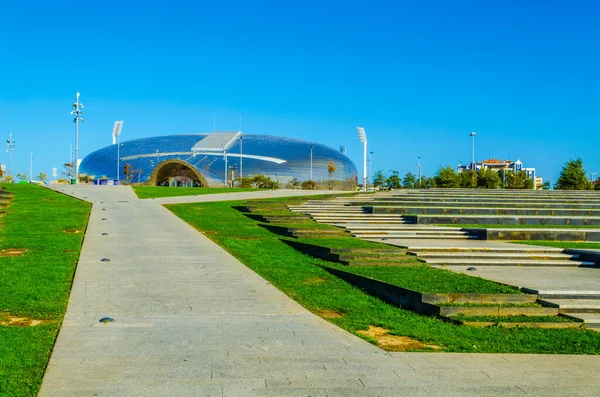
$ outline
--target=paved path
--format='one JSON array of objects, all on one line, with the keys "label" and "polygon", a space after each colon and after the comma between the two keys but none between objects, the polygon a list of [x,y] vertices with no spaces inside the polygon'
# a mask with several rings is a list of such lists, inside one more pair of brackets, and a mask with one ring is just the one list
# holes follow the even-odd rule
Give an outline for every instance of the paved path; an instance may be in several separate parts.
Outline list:
[{"label": "paved path", "polygon": [[[94,202],[93,208],[75,278],[68,310],[45,376],[40,396],[395,396],[596,396],[600,387],[600,358],[595,356],[515,355],[505,354],[387,353],[311,314],[199,233],[162,207],[157,200],[138,200],[128,187],[59,186],[67,193]],[[104,324],[97,322],[103,316],[115,317],[116,322]]]}]

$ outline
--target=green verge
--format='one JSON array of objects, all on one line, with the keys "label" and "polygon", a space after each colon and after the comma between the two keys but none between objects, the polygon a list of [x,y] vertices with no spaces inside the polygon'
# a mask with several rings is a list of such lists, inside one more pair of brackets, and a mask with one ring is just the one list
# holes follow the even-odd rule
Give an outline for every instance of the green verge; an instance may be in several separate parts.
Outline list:
[{"label": "green verge", "polygon": [[244,188],[214,188],[196,187],[192,188],[188,187],[174,187],[152,186],[132,186],[134,191],[140,199],[153,198],[184,196],[196,195],[215,194],[224,193],[245,192],[249,192],[258,190],[260,189]]},{"label": "green verge", "polygon": [[424,264],[412,266],[401,266],[397,267],[389,266],[345,266],[333,263],[332,267],[349,272],[381,281],[415,291],[426,293],[465,293],[488,294],[516,294],[523,293],[517,288],[512,286],[504,285],[480,278],[458,273],[443,269],[434,268]]},{"label": "green verge", "polygon": [[[91,205],[36,185],[9,184],[4,187],[15,194],[6,215],[0,219],[0,249],[15,248],[24,248],[28,250],[22,257],[0,257],[0,313],[2,318],[14,317],[44,320],[39,326],[20,326],[0,325],[0,396],[31,396],[37,394],[51,352],[66,309],[73,278],[89,216]],[[82,233],[66,233],[65,230],[78,230]]]},{"label": "green verge", "polygon": [[[262,277],[312,312],[321,315],[329,321],[361,337],[357,332],[373,325],[389,329],[391,334],[406,336],[440,346],[443,351],[457,352],[550,353],[577,354],[600,354],[600,333],[577,329],[535,329],[494,327],[490,328],[479,328],[456,325],[439,319],[420,315],[388,304],[335,277],[316,264],[331,266],[331,262],[316,259],[296,251],[267,230],[258,226],[256,222],[231,207],[239,206],[241,202],[215,202],[207,203],[172,205],[168,208],[221,246]],[[330,313],[339,313],[337,318]]]},{"label": "green verge", "polygon": [[540,246],[544,246],[560,248],[589,249],[600,249],[600,242],[579,242],[557,241],[531,240],[519,240],[515,241],[511,241],[511,243]]}]

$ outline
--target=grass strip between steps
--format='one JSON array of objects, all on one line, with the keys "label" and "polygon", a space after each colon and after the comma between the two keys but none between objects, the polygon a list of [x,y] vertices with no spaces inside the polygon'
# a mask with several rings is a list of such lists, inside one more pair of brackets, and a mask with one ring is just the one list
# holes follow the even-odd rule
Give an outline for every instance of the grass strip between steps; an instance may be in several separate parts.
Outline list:
[{"label": "grass strip between steps", "polygon": [[528,245],[541,246],[545,246],[558,248],[562,248],[569,249],[567,248],[578,249],[600,249],[600,242],[579,242],[557,241],[531,240],[520,240],[516,241],[510,241],[513,243]]},{"label": "grass strip between steps", "polygon": [[[67,306],[73,278],[89,216],[91,205],[36,185],[8,184],[5,189],[15,194],[6,215],[0,219],[0,249],[21,248],[27,249],[23,256],[0,257],[0,320],[5,324],[0,324],[0,396],[35,396],[39,389],[45,369]],[[7,325],[9,318],[22,318],[24,326]],[[29,320],[41,320],[40,325],[28,326]],[[66,230],[80,232],[67,234]]]},{"label": "grass strip between steps", "polygon": [[231,207],[241,202],[214,202],[192,204],[168,205],[169,209],[217,243],[266,280],[308,309],[342,328],[358,335],[357,331],[366,330],[372,325],[389,329],[391,335],[405,336],[440,346],[442,351],[459,352],[548,353],[579,354],[600,354],[600,334],[589,330],[573,329],[478,328],[457,325],[436,318],[424,316],[392,306],[337,278],[315,264],[334,265],[301,253],[281,241],[278,236],[258,226],[256,222]]}]

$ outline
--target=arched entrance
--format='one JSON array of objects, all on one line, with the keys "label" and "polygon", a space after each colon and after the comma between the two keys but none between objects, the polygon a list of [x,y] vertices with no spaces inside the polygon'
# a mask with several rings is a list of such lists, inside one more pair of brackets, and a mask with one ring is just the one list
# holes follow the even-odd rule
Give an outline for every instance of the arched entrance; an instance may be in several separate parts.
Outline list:
[{"label": "arched entrance", "polygon": [[171,185],[182,186],[196,186],[194,187],[209,186],[205,179],[195,167],[188,163],[182,160],[173,159],[163,161],[155,167],[148,181],[148,185],[155,186],[167,186]]}]

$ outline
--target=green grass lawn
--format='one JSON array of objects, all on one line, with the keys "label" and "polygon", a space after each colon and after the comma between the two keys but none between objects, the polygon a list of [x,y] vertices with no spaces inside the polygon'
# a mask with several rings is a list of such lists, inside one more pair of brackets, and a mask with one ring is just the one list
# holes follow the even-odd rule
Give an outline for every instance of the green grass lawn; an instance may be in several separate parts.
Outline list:
[{"label": "green grass lawn", "polygon": [[340,327],[356,334],[358,330],[366,330],[372,325],[388,328],[392,335],[403,335],[440,346],[443,351],[458,352],[562,353],[577,354],[600,354],[600,334],[592,331],[575,329],[534,329],[493,327],[489,328],[477,328],[456,325],[439,319],[420,315],[390,305],[337,278],[315,264],[330,266],[334,264],[301,253],[284,243],[274,234],[258,226],[256,222],[230,207],[240,202],[216,202],[167,206],[171,211],[195,227],[236,257],[262,277],[308,309]]},{"label": "green grass lawn", "polygon": [[182,196],[225,193],[244,192],[249,192],[258,190],[260,189],[244,188],[206,187],[196,187],[192,188],[188,187],[174,187],[152,186],[131,186],[140,199]]},{"label": "green grass lawn", "polygon": [[434,268],[424,264],[412,266],[401,266],[397,267],[387,266],[345,266],[336,264],[331,266],[335,268],[395,285],[408,289],[424,293],[468,293],[491,294],[517,294],[521,293],[519,289],[515,287],[504,285],[480,278],[453,272],[443,269]]},{"label": "green grass lawn", "polygon": [[554,241],[532,240],[519,240],[517,241],[511,241],[512,243],[541,246],[546,246],[559,248],[588,249],[600,249],[600,242],[581,242],[559,241]]},{"label": "green grass lawn", "polygon": [[[0,257],[0,321],[4,323],[12,317],[44,321],[38,326],[19,326],[0,324],[0,396],[33,396],[37,394],[52,348],[66,309],[73,278],[90,212],[91,205],[36,185],[10,184],[5,188],[15,194],[5,216],[0,219],[0,249],[23,248],[28,249],[22,257]],[[65,230],[78,230],[82,233],[66,233]]]}]

